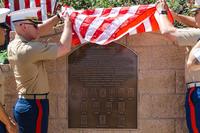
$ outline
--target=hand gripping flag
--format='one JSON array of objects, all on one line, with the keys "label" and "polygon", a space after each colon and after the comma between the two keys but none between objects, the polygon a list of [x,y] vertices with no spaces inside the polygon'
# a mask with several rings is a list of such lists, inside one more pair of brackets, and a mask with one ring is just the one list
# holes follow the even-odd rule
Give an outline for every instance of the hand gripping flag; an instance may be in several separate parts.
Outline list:
[{"label": "hand gripping flag", "polygon": [[[104,45],[116,40],[122,37],[127,34],[131,35],[134,34],[145,32],[159,31],[160,15],[156,9],[156,5],[155,4],[152,4],[148,5],[139,5],[128,7],[103,8],[97,8],[93,10],[74,10],[74,9],[67,6],[63,7],[62,8],[62,12],[63,14],[67,12],[69,15],[72,22],[73,30],[73,36],[72,43],[75,45],[82,44],[88,42]],[[170,12],[168,10],[168,16],[170,21],[173,22],[173,20]]]}]

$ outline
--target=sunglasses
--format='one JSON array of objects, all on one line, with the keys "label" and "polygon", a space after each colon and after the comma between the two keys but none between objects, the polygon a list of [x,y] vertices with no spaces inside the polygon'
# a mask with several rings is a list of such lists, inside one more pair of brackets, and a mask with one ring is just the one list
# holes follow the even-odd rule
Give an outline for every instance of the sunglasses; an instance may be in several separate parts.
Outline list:
[{"label": "sunglasses", "polygon": [[20,23],[23,24],[33,25],[34,27],[34,28],[38,29],[38,25],[34,23]]}]

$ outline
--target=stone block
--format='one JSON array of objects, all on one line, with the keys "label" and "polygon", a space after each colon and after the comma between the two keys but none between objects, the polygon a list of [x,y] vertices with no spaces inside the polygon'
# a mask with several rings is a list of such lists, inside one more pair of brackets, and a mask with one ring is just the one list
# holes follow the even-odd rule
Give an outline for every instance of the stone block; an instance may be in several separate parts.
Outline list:
[{"label": "stone block", "polygon": [[4,83],[4,88],[5,94],[9,94],[7,95],[12,94],[17,94],[17,90],[15,89],[17,89],[14,75],[10,73],[4,73],[4,78],[5,76]]},{"label": "stone block", "polygon": [[57,118],[58,114],[58,105],[57,96],[53,95],[50,94],[49,97],[49,118]]},{"label": "stone block", "polygon": [[162,94],[157,95],[153,94],[143,94],[140,96],[139,117],[140,118],[146,118],[150,119],[155,118],[182,118],[185,116],[184,107],[184,95],[180,95]]},{"label": "stone block", "polygon": [[56,74],[57,82],[57,90],[56,88],[57,93],[61,95],[65,95],[66,97],[66,91],[68,87],[66,83],[67,82],[66,79],[66,75],[67,77],[66,73],[61,72],[57,72]]},{"label": "stone block", "polygon": [[[121,129],[117,129],[119,130],[114,129],[112,132],[113,133],[139,133],[137,132],[131,132],[131,130],[129,129],[123,129],[125,130]],[[107,132],[106,131],[106,133],[107,133]]]},{"label": "stone block", "polygon": [[107,129],[103,129],[96,132],[99,133],[105,133],[103,132],[108,133],[121,133],[119,132],[124,133],[129,133],[130,130],[126,130],[126,131],[118,129],[118,130],[113,129],[109,129],[105,130]]},{"label": "stone block", "polygon": [[181,95],[176,95],[176,98],[174,99],[176,99],[174,103],[175,107],[174,114],[174,118],[185,118],[185,95],[183,94],[184,95],[179,94]]},{"label": "stone block", "polygon": [[72,128],[68,128],[67,131],[67,133],[140,133],[140,130],[136,129],[103,129],[105,128],[99,129],[85,129],[81,128],[83,129],[78,128],[80,129]]},{"label": "stone block", "polygon": [[67,66],[66,62],[66,58],[68,57],[64,56],[59,58],[56,60],[56,71],[59,72],[57,71],[66,72],[66,64]]},{"label": "stone block", "polygon": [[95,132],[93,129],[93,131],[90,129],[80,129],[80,133],[94,133],[92,132],[99,133],[109,133],[104,129],[95,129]]},{"label": "stone block", "polygon": [[138,68],[139,72],[141,70],[147,70],[151,69],[151,64],[152,66],[151,62],[152,58],[151,59],[152,52],[151,47],[133,47],[131,48],[130,46],[130,49],[134,51],[138,57]]},{"label": "stone block", "polygon": [[1,70],[0,68],[0,84],[3,84],[4,80],[4,76],[2,71]]},{"label": "stone block", "polygon": [[66,133],[80,133],[80,129],[67,129]]},{"label": "stone block", "polygon": [[142,129],[141,133],[174,133],[175,128],[174,124],[174,120],[172,119],[173,120],[169,119],[168,120],[164,119],[161,119],[157,120],[151,119],[153,120],[141,120],[142,122],[141,127],[142,125],[141,131]]},{"label": "stone block", "polygon": [[143,93],[153,94],[154,93],[165,93],[163,94],[170,93],[175,93],[175,80],[176,82],[175,71],[173,70],[143,70],[139,71],[138,84],[138,91],[140,94]]},{"label": "stone block", "polygon": [[67,118],[68,117],[67,114],[68,114],[67,111],[67,97],[65,96],[58,96],[58,116],[56,117],[61,118]]},{"label": "stone block", "polygon": [[186,92],[185,76],[185,70],[177,70],[176,73],[176,93],[183,94],[187,93]]},{"label": "stone block", "polygon": [[152,47],[152,54],[150,58],[152,58],[152,63],[151,61],[152,67],[151,65],[152,69],[166,69],[164,70],[171,69],[184,69],[185,59],[185,49],[181,47],[166,45],[168,46],[156,46]]},{"label": "stone block", "polygon": [[50,94],[56,94],[57,92],[58,85],[57,87],[58,83],[57,85],[57,73],[55,72],[50,72],[52,73],[48,73],[48,79],[50,90]]},{"label": "stone block", "polygon": [[74,133],[130,133],[130,129],[80,129],[79,132],[78,132],[74,130]]},{"label": "stone block", "polygon": [[4,104],[4,97],[5,93],[4,86],[4,76],[2,72],[1,71],[0,69],[0,103]]},{"label": "stone block", "polygon": [[66,84],[66,74],[62,72],[51,72],[53,73],[48,73],[49,84],[50,88],[50,93],[52,94],[65,95],[66,97],[66,89],[67,91]]},{"label": "stone block", "polygon": [[152,102],[152,97],[154,96],[150,95],[141,94],[139,95],[138,96],[138,103],[139,101],[138,106],[138,117],[139,119],[144,118],[151,118],[152,116],[153,106],[152,108],[153,103]]},{"label": "stone block", "polygon": [[141,133],[143,131],[141,130],[130,130],[129,133]]},{"label": "stone block", "polygon": [[129,46],[158,46],[163,45],[161,46],[172,44],[172,42],[164,37],[164,36],[158,33],[154,33],[150,32],[152,33],[146,33],[138,34],[130,36],[127,37],[127,41]]},{"label": "stone block", "polygon": [[67,120],[65,119],[49,119],[49,124],[48,133],[68,133],[67,130]]}]

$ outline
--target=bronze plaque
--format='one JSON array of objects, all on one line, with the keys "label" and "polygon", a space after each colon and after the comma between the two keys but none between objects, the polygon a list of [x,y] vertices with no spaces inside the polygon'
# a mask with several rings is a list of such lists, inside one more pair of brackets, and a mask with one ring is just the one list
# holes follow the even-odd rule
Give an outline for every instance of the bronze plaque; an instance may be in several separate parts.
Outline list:
[{"label": "bronze plaque", "polygon": [[68,105],[69,111],[69,128],[124,128],[133,129],[137,128],[137,55],[132,51],[121,45],[115,43],[111,43],[111,44],[103,46],[98,45],[94,44],[87,44],[72,53],[69,57],[68,64],[69,62],[69,91],[68,95],[69,101]]}]

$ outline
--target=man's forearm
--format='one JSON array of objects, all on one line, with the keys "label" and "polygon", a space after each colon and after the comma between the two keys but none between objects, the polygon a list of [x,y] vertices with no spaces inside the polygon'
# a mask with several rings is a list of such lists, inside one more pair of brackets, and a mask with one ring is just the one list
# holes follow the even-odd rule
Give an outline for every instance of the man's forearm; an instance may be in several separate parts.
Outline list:
[{"label": "man's forearm", "polygon": [[183,15],[175,13],[173,16],[175,20],[187,26],[198,28],[198,26],[196,24],[195,18],[190,16]]},{"label": "man's forearm", "polygon": [[71,32],[72,28],[71,27],[71,22],[68,22],[68,23],[64,25],[64,29],[62,34],[61,37],[60,41],[62,45],[66,45],[64,46],[69,47],[70,50],[71,46],[67,44],[71,44],[72,32],[71,34],[72,30]]},{"label": "man's forearm", "polygon": [[43,36],[47,35],[52,29],[53,31],[53,26],[54,26],[60,21],[60,17],[59,19],[57,15],[54,16],[45,21],[44,22],[44,23],[39,25],[39,32],[40,36],[39,34],[40,37]]},{"label": "man's forearm", "polygon": [[160,30],[162,34],[165,34],[175,32],[176,29],[169,20],[167,16],[168,15],[162,14],[159,16],[161,17],[160,22],[161,20],[160,25]]},{"label": "man's forearm", "polygon": [[68,20],[69,21],[65,20],[65,23],[63,32],[60,39],[60,43],[58,43],[59,46],[58,53],[57,57],[60,57],[64,55],[70,51],[71,49],[72,33],[72,31],[71,22]]}]

